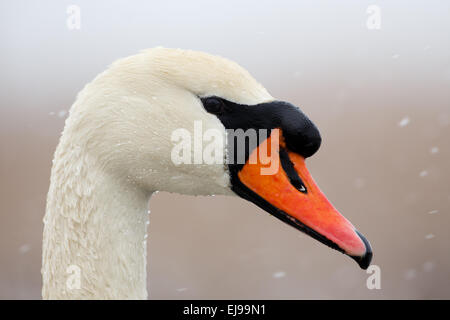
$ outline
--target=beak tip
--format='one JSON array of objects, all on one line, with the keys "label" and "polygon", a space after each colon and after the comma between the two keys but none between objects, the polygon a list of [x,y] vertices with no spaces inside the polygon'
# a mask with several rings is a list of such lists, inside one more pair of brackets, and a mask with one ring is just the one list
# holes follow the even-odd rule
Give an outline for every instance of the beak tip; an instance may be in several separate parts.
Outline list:
[{"label": "beak tip", "polygon": [[357,262],[361,269],[366,270],[369,266],[371,262],[373,255],[374,254],[370,251],[368,251],[362,256],[352,256],[352,260],[353,259]]},{"label": "beak tip", "polygon": [[363,270],[366,270],[369,266],[371,262],[373,255],[372,249],[370,244],[369,242],[359,231],[355,230],[355,231],[359,237],[360,237],[364,244],[366,248],[366,252],[361,256],[351,256],[352,260],[353,258]]}]

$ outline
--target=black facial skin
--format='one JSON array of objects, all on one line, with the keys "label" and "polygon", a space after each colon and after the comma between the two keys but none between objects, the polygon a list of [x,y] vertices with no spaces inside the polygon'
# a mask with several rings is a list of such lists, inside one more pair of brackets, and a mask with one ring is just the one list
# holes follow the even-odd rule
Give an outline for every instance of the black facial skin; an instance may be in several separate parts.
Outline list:
[{"label": "black facial skin", "polygon": [[[289,103],[281,101],[276,101],[254,105],[247,105],[237,104],[218,97],[201,98],[205,110],[217,116],[226,129],[241,129],[245,131],[249,129],[267,129],[269,137],[271,129],[280,128],[287,148],[280,148],[280,162],[292,185],[302,193],[307,193],[307,190],[294,168],[287,151],[294,152],[306,158],[311,156],[319,149],[321,142],[321,137],[318,129],[304,113],[298,108]],[[244,164],[238,163],[235,158],[228,166],[229,167],[232,190],[241,197],[252,202],[279,219],[330,247],[344,253],[344,251],[333,242],[288,214],[272,205],[247,187],[240,181],[238,174]],[[367,254],[363,257],[351,257],[358,263],[361,268],[365,269],[369,266],[372,256],[372,252],[369,244],[365,238],[358,233],[366,246]],[[251,152],[247,143],[245,151],[245,160],[247,160]],[[238,144],[234,141],[234,150],[231,154],[236,157]],[[259,135],[257,135],[257,146],[261,143]],[[228,150],[229,156],[231,150]]]},{"label": "black facial skin", "polygon": [[[281,129],[286,144],[286,148],[306,158],[312,155],[319,149],[321,142],[320,134],[317,128],[305,114],[298,108],[289,103],[280,101],[276,101],[254,105],[247,105],[237,104],[218,97],[207,97],[201,99],[206,111],[216,115],[222,123],[226,129],[242,129],[245,131],[249,129],[267,129],[270,137],[270,130],[276,128]],[[230,164],[230,171],[236,173],[242,168],[243,164]],[[246,149],[245,159],[247,160],[252,150]],[[258,134],[258,145],[261,142]],[[235,149],[238,143],[234,143]],[[236,155],[236,152],[230,154]]]},{"label": "black facial skin", "polygon": [[206,111],[216,115],[227,129],[243,129],[244,131],[248,129],[269,129],[279,128],[282,130],[285,140],[288,149],[301,155],[305,158],[312,156],[319,148],[321,143],[321,137],[318,129],[304,113],[298,108],[289,103],[280,101],[276,101],[254,105],[247,105],[237,104],[218,97],[209,97],[201,99]]}]

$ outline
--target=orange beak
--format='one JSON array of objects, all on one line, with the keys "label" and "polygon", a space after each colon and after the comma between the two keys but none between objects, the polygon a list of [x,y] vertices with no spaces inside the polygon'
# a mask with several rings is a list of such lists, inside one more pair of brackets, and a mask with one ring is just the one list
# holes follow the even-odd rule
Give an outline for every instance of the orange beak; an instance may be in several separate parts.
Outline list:
[{"label": "orange beak", "polygon": [[[238,174],[239,181],[245,186],[245,191],[241,191],[241,195],[287,223],[327,245],[352,257],[362,269],[367,269],[371,261],[372,251],[369,243],[344,216],[339,213],[328,200],[316,184],[305,166],[305,159],[300,155],[290,151],[286,147],[283,140],[282,134],[273,134],[282,131],[274,129],[268,138],[252,151],[249,158]],[[267,175],[269,165],[274,167],[273,161],[279,162],[276,170]],[[262,154],[270,155],[270,165]]]}]

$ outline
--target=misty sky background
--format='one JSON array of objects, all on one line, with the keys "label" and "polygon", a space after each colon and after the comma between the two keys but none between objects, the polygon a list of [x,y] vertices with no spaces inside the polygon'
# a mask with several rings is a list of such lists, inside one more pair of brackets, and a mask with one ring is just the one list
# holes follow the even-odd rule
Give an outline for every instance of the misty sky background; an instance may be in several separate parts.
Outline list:
[{"label": "misty sky background", "polygon": [[[40,298],[40,265],[42,225],[52,157],[70,107],[80,89],[115,60],[155,46],[201,50],[234,60],[249,71],[274,97],[298,105],[316,123],[322,134],[323,144],[318,154],[307,161],[310,171],[331,202],[372,242],[375,263],[382,269],[382,290],[366,289],[367,273],[358,269],[353,261],[294,230],[242,199],[222,197],[193,197],[161,193],[152,198],[149,235],[148,279],[151,299],[235,298],[239,299],[358,298],[450,298],[450,188],[449,153],[450,121],[450,2],[440,1],[79,1],[19,1],[0,3],[0,252],[0,298]],[[381,10],[381,30],[369,30],[366,25],[368,5],[377,5]],[[75,4],[81,9],[81,30],[70,30],[67,26],[67,7]]]}]

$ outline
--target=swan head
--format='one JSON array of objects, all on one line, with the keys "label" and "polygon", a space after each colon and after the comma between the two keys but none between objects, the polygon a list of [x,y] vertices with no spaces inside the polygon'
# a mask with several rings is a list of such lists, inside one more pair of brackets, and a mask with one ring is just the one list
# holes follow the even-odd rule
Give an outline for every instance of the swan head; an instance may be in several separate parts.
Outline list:
[{"label": "swan head", "polygon": [[176,49],[154,48],[115,62],[108,70],[101,74],[82,91],[73,107],[65,128],[82,136],[87,150],[105,170],[139,188],[150,192],[156,190],[199,195],[217,194],[236,195],[252,202],[279,219],[334,249],[351,256],[364,270],[369,266],[372,256],[371,244],[330,203],[317,186],[305,166],[305,159],[313,155],[320,147],[321,137],[317,127],[297,106],[272,97],[247,71],[232,61],[205,53]]}]

